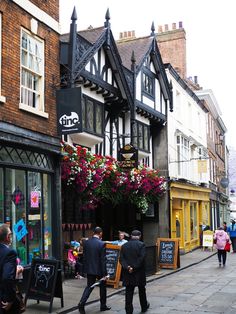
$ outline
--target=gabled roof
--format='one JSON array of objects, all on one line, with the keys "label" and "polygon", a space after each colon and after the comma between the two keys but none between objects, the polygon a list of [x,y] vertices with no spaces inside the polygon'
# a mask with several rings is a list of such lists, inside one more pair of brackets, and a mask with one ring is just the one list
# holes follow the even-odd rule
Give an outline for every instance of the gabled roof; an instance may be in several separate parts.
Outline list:
[{"label": "gabled roof", "polygon": [[149,36],[147,37],[133,38],[128,40],[116,41],[117,45],[122,61],[123,65],[128,69],[131,69],[131,60],[132,52],[134,51],[136,62],[137,67],[139,67],[147,53],[150,49],[153,39],[153,38]]},{"label": "gabled roof", "polygon": [[134,52],[135,63],[136,67],[136,75],[139,73],[147,56],[151,55],[152,60],[159,80],[164,97],[170,101],[170,110],[172,111],[173,108],[172,103],[172,97],[168,80],[166,75],[165,70],[159,50],[157,44],[156,39],[153,32],[153,35],[145,37],[136,38],[130,38],[117,41],[117,45],[122,61],[123,66],[127,68],[127,69],[131,69],[131,63],[131,57]]}]

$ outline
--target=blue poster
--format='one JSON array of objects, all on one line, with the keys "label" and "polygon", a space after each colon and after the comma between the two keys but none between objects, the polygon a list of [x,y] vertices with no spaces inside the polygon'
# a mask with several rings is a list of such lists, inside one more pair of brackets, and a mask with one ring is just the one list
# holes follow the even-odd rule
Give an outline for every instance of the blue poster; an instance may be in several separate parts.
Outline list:
[{"label": "blue poster", "polygon": [[18,241],[20,241],[28,232],[26,228],[26,226],[23,219],[20,220],[15,224],[13,228],[16,235]]}]

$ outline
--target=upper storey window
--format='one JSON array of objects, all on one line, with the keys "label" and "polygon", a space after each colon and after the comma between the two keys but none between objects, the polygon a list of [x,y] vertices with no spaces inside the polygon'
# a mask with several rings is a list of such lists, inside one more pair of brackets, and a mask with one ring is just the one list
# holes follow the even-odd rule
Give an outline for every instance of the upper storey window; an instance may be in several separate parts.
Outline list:
[{"label": "upper storey window", "polygon": [[155,94],[155,78],[151,71],[144,71],[142,75],[142,89],[144,94],[149,97],[153,99]]},{"label": "upper storey window", "polygon": [[103,104],[85,95],[83,95],[82,104],[82,123],[84,131],[100,136],[104,134],[104,108]]},{"label": "upper storey window", "polygon": [[32,108],[32,112],[44,112],[44,94],[43,96],[44,86],[43,82],[44,76],[44,42],[35,36],[28,32],[22,29],[21,36],[21,105],[21,109],[27,109],[23,107],[28,107]]}]

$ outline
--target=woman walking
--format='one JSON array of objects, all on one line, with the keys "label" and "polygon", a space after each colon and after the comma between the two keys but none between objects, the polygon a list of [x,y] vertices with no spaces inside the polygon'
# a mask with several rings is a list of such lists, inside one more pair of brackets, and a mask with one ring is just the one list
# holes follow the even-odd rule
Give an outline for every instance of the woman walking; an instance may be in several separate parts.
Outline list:
[{"label": "woman walking", "polygon": [[219,265],[220,268],[221,266],[221,259],[223,263],[223,268],[225,265],[226,261],[227,251],[225,250],[225,246],[228,241],[229,243],[229,238],[228,234],[224,231],[223,227],[219,227],[219,229],[215,231],[214,237],[215,243],[217,250]]}]

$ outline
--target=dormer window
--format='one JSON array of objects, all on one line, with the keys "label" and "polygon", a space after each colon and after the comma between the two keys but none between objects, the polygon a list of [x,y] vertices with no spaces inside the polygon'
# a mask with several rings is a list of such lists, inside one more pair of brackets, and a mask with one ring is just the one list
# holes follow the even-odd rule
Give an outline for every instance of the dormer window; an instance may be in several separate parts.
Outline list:
[{"label": "dormer window", "polygon": [[154,89],[155,79],[154,74],[150,71],[146,70],[148,71],[144,71],[142,75],[142,80],[143,86],[142,84],[142,89],[146,97],[147,96],[151,98],[154,98],[155,88]]}]

